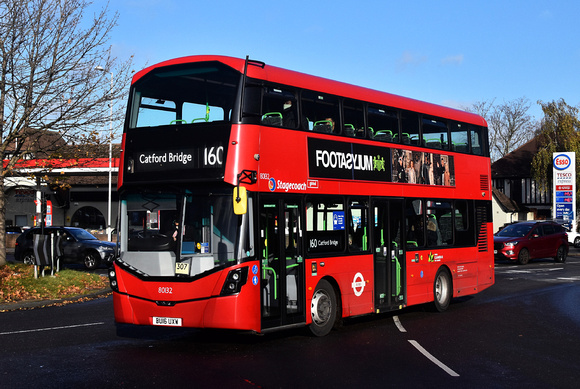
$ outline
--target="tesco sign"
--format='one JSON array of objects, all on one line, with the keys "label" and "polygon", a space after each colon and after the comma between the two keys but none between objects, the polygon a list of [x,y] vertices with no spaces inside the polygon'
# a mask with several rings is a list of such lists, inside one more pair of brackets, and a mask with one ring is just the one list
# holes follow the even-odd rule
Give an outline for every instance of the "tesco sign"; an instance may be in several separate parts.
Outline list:
[{"label": "tesco sign", "polygon": [[553,160],[553,165],[555,169],[560,170],[564,170],[568,168],[571,164],[571,160],[569,156],[565,154],[560,154],[556,156],[555,156]]}]

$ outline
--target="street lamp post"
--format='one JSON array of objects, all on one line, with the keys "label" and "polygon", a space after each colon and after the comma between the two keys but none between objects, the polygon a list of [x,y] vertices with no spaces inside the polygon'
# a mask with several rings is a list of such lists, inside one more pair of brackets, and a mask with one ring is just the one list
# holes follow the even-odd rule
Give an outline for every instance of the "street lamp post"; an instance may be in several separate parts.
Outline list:
[{"label": "street lamp post", "polygon": [[[109,101],[110,108],[109,127],[109,152],[108,175],[108,200],[107,223],[107,229],[106,227],[108,241],[111,241],[111,219],[112,197],[112,150],[113,128],[113,103],[112,99],[113,83],[114,78],[113,72],[109,72],[111,76],[110,87],[110,93],[111,95]],[[94,70],[100,71],[107,72],[107,70],[100,66],[96,66]]]}]

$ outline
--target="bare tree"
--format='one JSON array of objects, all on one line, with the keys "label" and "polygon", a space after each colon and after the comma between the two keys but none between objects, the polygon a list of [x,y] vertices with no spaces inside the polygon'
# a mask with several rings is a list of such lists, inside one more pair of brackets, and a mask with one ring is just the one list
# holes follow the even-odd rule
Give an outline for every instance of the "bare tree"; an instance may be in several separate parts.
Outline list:
[{"label": "bare tree", "polygon": [[501,158],[533,138],[539,127],[538,123],[533,117],[528,114],[531,104],[527,98],[523,97],[510,101],[499,104],[495,104],[495,100],[476,102],[472,106],[467,108],[468,111],[474,112],[484,117],[488,123],[490,148],[491,158],[492,162]]},{"label": "bare tree", "polygon": [[[116,13],[111,14],[107,4],[99,13],[89,16],[85,14],[90,3],[83,0],[1,0],[0,6],[0,151],[4,162],[0,169],[0,265],[5,264],[6,257],[5,242],[5,202],[4,179],[14,173],[17,162],[27,155],[49,157],[59,153],[59,149],[73,139],[90,138],[86,134],[104,132],[104,137],[108,138],[109,120],[120,122],[122,108],[114,109],[112,115],[109,108],[117,106],[113,103],[123,97],[130,79],[131,59],[122,61],[112,56],[108,40],[109,34],[116,24],[118,17]],[[105,72],[94,69],[100,65]]]}]

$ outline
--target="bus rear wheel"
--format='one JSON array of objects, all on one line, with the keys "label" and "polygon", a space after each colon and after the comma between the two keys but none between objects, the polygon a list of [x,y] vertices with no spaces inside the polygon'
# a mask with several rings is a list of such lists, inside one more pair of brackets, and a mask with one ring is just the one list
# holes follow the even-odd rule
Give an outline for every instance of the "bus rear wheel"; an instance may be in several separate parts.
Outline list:
[{"label": "bus rear wheel", "polygon": [[438,312],[442,312],[446,310],[450,303],[453,293],[452,286],[451,277],[448,271],[444,268],[440,268],[437,273],[435,279],[433,288],[434,300],[434,304],[435,308]]},{"label": "bus rear wheel", "polygon": [[332,330],[337,318],[337,303],[336,292],[330,283],[325,280],[321,280],[318,284],[312,298],[311,307],[311,312],[312,323],[308,326],[313,335],[321,337],[327,335]]}]

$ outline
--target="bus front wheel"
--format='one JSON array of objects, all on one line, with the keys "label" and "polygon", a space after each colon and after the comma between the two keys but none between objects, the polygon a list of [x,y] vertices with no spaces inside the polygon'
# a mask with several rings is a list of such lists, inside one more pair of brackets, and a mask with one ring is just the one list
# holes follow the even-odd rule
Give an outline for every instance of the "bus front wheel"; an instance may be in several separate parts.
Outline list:
[{"label": "bus front wheel", "polygon": [[451,277],[448,271],[444,268],[440,268],[437,273],[435,279],[433,288],[434,298],[434,303],[435,307],[438,312],[442,312],[447,309],[450,303],[453,294]]},{"label": "bus front wheel", "polygon": [[337,303],[336,292],[330,283],[325,280],[321,280],[318,284],[312,298],[311,307],[311,314],[312,322],[309,326],[310,331],[316,336],[325,336],[331,331],[336,321],[337,315]]}]

